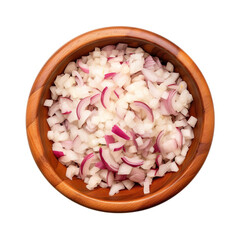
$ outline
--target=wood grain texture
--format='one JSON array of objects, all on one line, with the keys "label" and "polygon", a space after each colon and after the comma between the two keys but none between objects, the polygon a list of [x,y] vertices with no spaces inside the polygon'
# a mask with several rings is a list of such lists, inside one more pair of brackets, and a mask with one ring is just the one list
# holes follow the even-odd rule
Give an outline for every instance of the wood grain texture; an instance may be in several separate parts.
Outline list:
[{"label": "wood grain texture", "polygon": [[[211,95],[207,84],[201,72],[189,56],[178,47],[166,39],[154,33],[141,29],[126,27],[113,27],[109,28],[98,29],[79,36],[67,43],[62,47],[48,60],[39,73],[32,87],[27,105],[26,120],[27,134],[30,147],[36,163],[43,174],[52,185],[60,192],[70,199],[84,206],[98,210],[114,212],[124,212],[135,211],[145,209],[166,201],[184,188],[194,177],[198,173],[206,158],[211,145],[214,129],[214,110]],[[58,74],[61,74],[63,70],[69,62],[87,54],[96,47],[102,47],[108,44],[115,44],[119,42],[124,42],[133,47],[139,46],[152,55],[160,57],[165,62],[169,61],[174,64],[175,70],[181,74],[183,80],[187,82],[189,90],[193,96],[194,101],[191,106],[190,113],[198,118],[198,122],[194,130],[195,137],[185,160],[177,173],[168,173],[162,178],[155,179],[151,187],[151,193],[144,196],[142,187],[136,185],[131,191],[125,190],[111,197],[108,195],[109,189],[104,189],[98,188],[92,191],[87,190],[82,180],[75,178],[71,181],[65,177],[66,168],[57,161],[51,150],[52,142],[47,139],[47,132],[49,128],[46,121],[47,115],[47,108],[43,107],[44,100],[50,97],[50,93],[49,89]]]}]

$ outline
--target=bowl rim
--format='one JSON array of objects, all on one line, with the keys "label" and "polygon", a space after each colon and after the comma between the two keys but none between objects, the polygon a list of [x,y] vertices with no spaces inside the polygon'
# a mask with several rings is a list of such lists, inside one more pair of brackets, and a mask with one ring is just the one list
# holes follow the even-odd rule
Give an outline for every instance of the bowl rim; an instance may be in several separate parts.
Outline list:
[{"label": "bowl rim", "polygon": [[[75,202],[87,207],[97,210],[109,212],[128,212],[140,210],[152,207],[165,201],[174,196],[189,184],[201,168],[206,159],[211,146],[214,130],[214,110],[213,103],[210,91],[206,81],[200,70],[190,57],[179,47],[167,39],[153,32],[143,29],[131,27],[109,27],[101,28],[84,33],[74,38],[65,44],[54,53],[45,64],[40,71],[35,80],[30,93],[27,105],[26,118],[26,128],[29,145],[34,159],[40,170],[48,181],[60,192],[67,197]],[[52,69],[67,56],[75,51],[81,46],[89,42],[98,41],[109,37],[113,38],[122,37],[131,37],[137,39],[142,39],[164,48],[177,58],[184,66],[192,76],[199,88],[200,94],[202,98],[204,114],[202,133],[199,140],[199,145],[198,149],[205,149],[198,158],[198,162],[196,165],[195,157],[186,169],[183,174],[166,189],[161,189],[155,192],[134,200],[128,201],[118,201],[102,200],[90,197],[82,193],[77,191],[72,187],[68,185],[58,176],[44,157],[44,151],[40,136],[40,131],[38,123],[38,107],[33,106],[33,102],[40,102],[42,93],[46,82]]]}]

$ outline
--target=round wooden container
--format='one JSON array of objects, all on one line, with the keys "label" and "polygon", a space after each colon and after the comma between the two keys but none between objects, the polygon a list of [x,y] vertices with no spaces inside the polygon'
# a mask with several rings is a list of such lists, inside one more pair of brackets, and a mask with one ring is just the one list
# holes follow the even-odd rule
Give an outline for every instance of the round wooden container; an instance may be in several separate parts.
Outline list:
[{"label": "round wooden container", "polygon": [[[39,73],[32,87],[29,98],[27,108],[26,119],[27,135],[32,154],[39,168],[48,181],[60,192],[70,199],[80,204],[93,209],[114,212],[124,212],[135,211],[148,208],[161,203],[172,197],[184,188],[194,177],[198,173],[206,158],[211,145],[214,129],[214,110],[211,95],[207,84],[202,74],[196,65],[188,55],[177,46],[168,40],[154,33],[141,29],[126,27],[109,27],[88,32],[77,37],[67,43],[62,47],[48,60]],[[118,194],[111,196],[108,195],[109,189],[98,188],[90,192],[83,181],[74,177],[72,181],[65,177],[66,167],[59,163],[53,154],[51,148],[52,142],[47,139],[47,132],[49,128],[46,121],[47,115],[47,108],[43,106],[45,99],[50,97],[50,93],[49,89],[58,74],[61,74],[68,63],[84,55],[86,55],[96,47],[102,47],[109,44],[116,44],[120,42],[126,43],[132,47],[141,47],[150,54],[158,57],[165,62],[170,61],[175,67],[175,71],[180,73],[183,80],[187,82],[189,91],[192,95],[194,100],[191,106],[190,113],[198,118],[198,122],[194,130],[195,137],[184,162],[180,167],[179,171],[175,173],[168,173],[162,178],[158,178],[153,181],[150,194],[144,195],[143,190],[141,186],[136,186],[130,190],[123,190]]]}]

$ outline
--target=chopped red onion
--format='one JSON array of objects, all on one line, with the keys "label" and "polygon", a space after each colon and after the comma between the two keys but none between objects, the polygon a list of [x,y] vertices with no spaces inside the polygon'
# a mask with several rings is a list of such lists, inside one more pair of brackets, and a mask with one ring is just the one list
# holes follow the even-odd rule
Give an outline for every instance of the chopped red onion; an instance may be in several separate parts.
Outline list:
[{"label": "chopped red onion", "polygon": [[90,98],[90,103],[91,105],[95,105],[96,103],[100,101],[101,97],[101,94],[99,93],[97,94],[96,94]]},{"label": "chopped red onion", "polygon": [[83,180],[86,176],[89,170],[90,165],[92,158],[93,160],[94,155],[95,154],[91,153],[86,156],[85,157],[81,163],[80,168],[80,175]]},{"label": "chopped red onion", "polygon": [[122,149],[124,145],[125,144],[121,142],[118,142],[114,143],[110,143],[109,145],[109,149],[114,151],[118,151]]},{"label": "chopped red onion", "polygon": [[162,163],[162,156],[160,153],[158,156],[157,154],[156,161],[156,165],[159,167]]},{"label": "chopped red onion", "polygon": [[145,178],[145,173],[143,169],[137,168],[133,168],[129,176],[129,180],[130,180],[134,182],[140,183],[144,183],[143,182]]},{"label": "chopped red onion", "polygon": [[126,140],[130,140],[130,137],[120,128],[116,125],[114,125],[112,129],[112,132],[122,138]]},{"label": "chopped red onion", "polygon": [[100,148],[99,151],[101,161],[102,161],[108,170],[113,172],[117,172],[119,168],[119,164],[115,162],[108,149],[104,149]]},{"label": "chopped red onion", "polygon": [[183,163],[194,137],[193,128],[196,124],[197,118],[192,116],[188,118],[191,103],[194,99],[187,89],[187,84],[174,69],[173,64],[168,62],[164,66],[158,57],[153,57],[140,48],[133,48],[124,43],[119,43],[115,45],[108,45],[102,48],[97,48],[90,54],[69,63],[63,73],[55,78],[54,85],[50,87],[51,98],[45,100],[43,105],[49,108],[47,122],[50,128],[47,135],[48,139],[53,142],[52,149],[59,162],[67,167],[66,176],[71,179],[75,176],[80,177],[86,184],[87,189],[92,190],[97,187],[110,188],[110,197],[123,189],[130,189],[137,183],[141,185],[145,194],[149,194],[151,184],[154,178],[163,176],[169,172],[175,172],[179,170],[177,166]]},{"label": "chopped red onion", "polygon": [[109,187],[111,187],[114,181],[114,175],[112,171],[108,171],[107,178],[107,183]]},{"label": "chopped red onion", "polygon": [[138,107],[143,110],[146,114],[148,119],[153,122],[154,120],[154,116],[152,110],[148,105],[143,102],[139,101],[134,101],[134,105],[137,107]]},{"label": "chopped red onion", "polygon": [[146,139],[142,145],[138,147],[138,150],[146,149],[151,143],[151,139]]},{"label": "chopped red onion", "polygon": [[80,86],[80,87],[84,85],[84,82],[79,72],[75,70],[73,71],[72,72],[72,76],[76,77],[75,78],[75,80],[78,86]]},{"label": "chopped red onion", "polygon": [[87,106],[90,104],[90,97],[86,97],[81,100],[80,101],[77,107],[76,111],[78,119],[80,119]]},{"label": "chopped red onion", "polygon": [[115,176],[114,180],[117,181],[123,181],[127,179],[127,175],[115,174]]},{"label": "chopped red onion", "polygon": [[110,96],[111,92],[109,88],[107,87],[105,87],[102,92],[101,95],[101,102],[104,108],[108,108],[110,103]]},{"label": "chopped red onion", "polygon": [[88,74],[89,72],[89,68],[87,64],[84,64],[80,59],[77,63],[80,68],[83,72]]},{"label": "chopped red onion", "polygon": [[153,59],[154,59],[156,63],[159,68],[162,68],[162,65],[158,57],[154,57]]},{"label": "chopped red onion", "polygon": [[102,161],[98,161],[100,162],[96,162],[95,165],[97,167],[100,169],[106,169],[106,167]]},{"label": "chopped red onion", "polygon": [[155,69],[154,68],[154,66],[156,63],[153,58],[153,57],[149,55],[149,56],[145,59],[144,68],[151,70]]},{"label": "chopped red onion", "polygon": [[62,141],[61,143],[63,148],[68,149],[66,150],[70,150],[73,146],[73,141],[67,140],[66,141]]},{"label": "chopped red onion", "polygon": [[124,156],[126,157],[123,157],[121,158],[123,162],[124,162],[129,165],[133,167],[137,167],[142,165],[144,162],[143,160],[138,158],[138,157],[131,158]]},{"label": "chopped red onion", "polygon": [[104,79],[106,79],[113,78],[116,74],[116,72],[110,72],[112,73],[108,73],[104,75]]},{"label": "chopped red onion", "polygon": [[53,151],[53,155],[54,154],[56,158],[60,158],[60,157],[64,156],[64,153],[61,151]]},{"label": "chopped red onion", "polygon": [[109,148],[109,144],[115,143],[115,140],[113,136],[111,135],[105,135],[104,137],[107,145]]},{"label": "chopped red onion", "polygon": [[149,70],[149,69],[144,68],[143,67],[142,72],[145,78],[145,80],[153,82],[157,82],[161,80],[159,78],[153,70]]}]

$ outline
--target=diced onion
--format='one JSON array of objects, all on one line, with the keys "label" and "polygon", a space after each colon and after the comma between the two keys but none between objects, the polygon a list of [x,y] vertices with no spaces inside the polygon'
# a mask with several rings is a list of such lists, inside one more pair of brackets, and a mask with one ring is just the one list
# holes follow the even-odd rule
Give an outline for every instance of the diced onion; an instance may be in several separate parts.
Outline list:
[{"label": "diced onion", "polygon": [[48,108],[48,115],[47,122],[50,129],[47,134],[47,138],[52,142],[52,151],[59,162],[67,167],[66,177],[71,180],[75,176],[82,179],[89,191],[98,187],[105,188],[110,188],[109,195],[113,196],[123,189],[130,190],[136,184],[142,186],[144,194],[149,194],[151,190],[151,185],[154,178],[163,177],[169,172],[175,172],[179,170],[179,165],[183,164],[194,138],[193,128],[197,125],[197,117],[191,115],[190,107],[193,97],[187,89],[187,84],[178,72],[174,72],[174,65],[168,61],[165,66],[157,56],[152,56],[141,48],[130,47],[125,43],[119,43],[115,45],[108,45],[101,48],[96,47],[91,53],[76,60],[69,62],[62,74],[58,75],[50,89],[50,97],[43,102],[43,106]]}]

